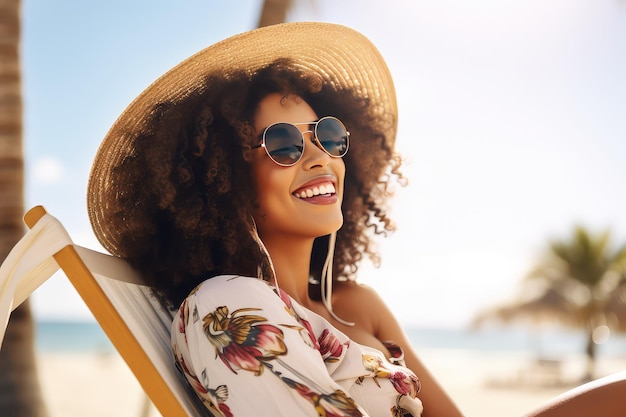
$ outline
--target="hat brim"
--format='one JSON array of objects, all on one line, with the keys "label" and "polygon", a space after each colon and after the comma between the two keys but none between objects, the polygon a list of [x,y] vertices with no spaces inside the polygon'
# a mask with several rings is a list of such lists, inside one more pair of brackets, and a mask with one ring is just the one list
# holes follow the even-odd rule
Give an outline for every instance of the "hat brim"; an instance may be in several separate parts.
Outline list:
[{"label": "hat brim", "polygon": [[295,22],[264,27],[233,36],[208,47],[185,60],[160,77],[141,93],[123,112],[106,135],[95,157],[88,184],[87,201],[89,216],[95,234],[103,246],[112,253],[116,255],[117,237],[106,231],[106,203],[115,187],[110,186],[111,173],[133,149],[133,141],[147,121],[156,104],[166,102],[175,103],[202,87],[207,74],[243,69],[254,71],[280,58],[288,58],[304,69],[318,74],[336,90],[356,89],[361,96],[366,97],[385,114],[392,115],[394,120],[386,136],[391,147],[395,139],[397,107],[394,85],[388,67],[376,47],[364,36],[358,32],[342,25],[314,22]]}]

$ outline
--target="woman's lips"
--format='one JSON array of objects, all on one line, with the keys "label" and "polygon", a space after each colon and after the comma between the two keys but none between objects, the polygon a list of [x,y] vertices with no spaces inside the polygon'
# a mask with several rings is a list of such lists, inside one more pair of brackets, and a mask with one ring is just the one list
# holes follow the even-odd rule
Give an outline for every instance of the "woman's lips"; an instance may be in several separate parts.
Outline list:
[{"label": "woman's lips", "polygon": [[307,199],[314,198],[320,196],[328,196],[335,195],[336,191],[335,187],[333,183],[329,181],[303,187],[297,190],[292,194],[299,199]]},{"label": "woman's lips", "polygon": [[313,204],[326,205],[333,204],[338,201],[338,196],[336,188],[336,178],[331,175],[323,175],[306,182],[299,188],[292,193],[293,196],[301,201]]}]

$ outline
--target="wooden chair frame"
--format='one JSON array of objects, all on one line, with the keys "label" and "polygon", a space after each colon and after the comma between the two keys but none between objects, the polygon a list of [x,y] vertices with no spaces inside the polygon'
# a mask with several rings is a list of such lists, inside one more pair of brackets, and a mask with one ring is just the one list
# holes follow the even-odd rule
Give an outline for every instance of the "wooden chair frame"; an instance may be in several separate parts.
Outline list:
[{"label": "wooden chair frame", "polygon": [[[152,295],[149,287],[143,285],[141,277],[122,259],[73,244],[62,224],[41,206],[36,206],[25,214],[24,221],[30,229],[10,253],[0,269],[0,305],[8,305],[8,311],[0,311],[4,315],[5,327],[10,313],[40,285],[60,268],[64,272],[116,349],[125,361],[156,408],[164,416],[211,416],[175,366],[170,346],[170,326],[174,315]],[[0,341],[4,334],[4,328],[0,328]]]}]

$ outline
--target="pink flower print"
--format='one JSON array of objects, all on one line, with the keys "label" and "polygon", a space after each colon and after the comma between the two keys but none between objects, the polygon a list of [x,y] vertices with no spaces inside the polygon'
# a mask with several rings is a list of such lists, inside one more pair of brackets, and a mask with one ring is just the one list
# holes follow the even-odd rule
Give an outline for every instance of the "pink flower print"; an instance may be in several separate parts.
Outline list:
[{"label": "pink flower print", "polygon": [[290,297],[285,291],[281,289],[277,289],[278,293],[279,296],[285,305],[290,309],[292,309],[292,302]]},{"label": "pink flower print", "polygon": [[419,378],[409,371],[405,372],[398,370],[396,370],[391,372],[389,376],[390,381],[398,393],[406,395],[414,398],[420,390],[421,384]]},{"label": "pink flower print", "polygon": [[[319,350],[325,362],[336,362],[342,355],[344,346],[335,335],[327,329],[324,329],[322,333],[318,339]],[[349,340],[345,344],[347,347],[349,344]]]},{"label": "pink flower print", "polygon": [[228,390],[226,385],[221,385],[214,389],[206,388],[195,375],[190,371],[185,362],[183,356],[175,352],[177,366],[181,371],[205,406],[211,410],[212,414],[221,417],[234,417],[228,406],[225,402],[228,398]]},{"label": "pink flower print", "polygon": [[178,327],[179,333],[183,334],[185,336],[184,338],[185,342],[187,342],[187,338],[185,329],[188,322],[188,302],[186,298],[181,305],[179,309],[179,322]]},{"label": "pink flower print", "polygon": [[294,329],[299,331],[300,335],[305,343],[315,349],[320,349],[315,339],[313,330],[309,322],[298,315],[295,310],[293,306],[291,298],[287,294],[286,292],[279,288],[279,296],[285,305],[286,306],[285,310],[303,327],[298,327],[286,324],[282,324],[283,326]]},{"label": "pink flower print", "polygon": [[204,317],[203,322],[204,331],[207,337],[216,350],[216,354],[235,374],[238,369],[254,372],[256,376],[262,374],[265,364],[276,357],[287,353],[287,348],[284,342],[284,336],[282,330],[270,324],[259,324],[268,321],[262,316],[242,314],[248,311],[255,311],[259,309],[239,309],[230,314],[227,307],[222,306]]}]

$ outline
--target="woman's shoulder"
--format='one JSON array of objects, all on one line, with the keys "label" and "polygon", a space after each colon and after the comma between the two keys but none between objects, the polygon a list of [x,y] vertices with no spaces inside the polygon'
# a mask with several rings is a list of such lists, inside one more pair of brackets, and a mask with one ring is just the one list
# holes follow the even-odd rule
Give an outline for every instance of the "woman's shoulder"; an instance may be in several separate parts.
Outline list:
[{"label": "woman's shoulder", "polygon": [[378,320],[381,313],[387,311],[387,306],[375,289],[365,284],[354,281],[343,281],[336,283],[333,288],[333,296],[332,301],[334,309],[339,315],[345,316],[346,320],[357,321],[361,323],[372,332],[378,325]]},{"label": "woman's shoulder", "polygon": [[342,302],[351,303],[355,301],[378,304],[384,302],[376,290],[370,286],[353,280],[349,280],[347,281],[340,281],[334,284],[333,290],[334,294],[333,302]]}]

